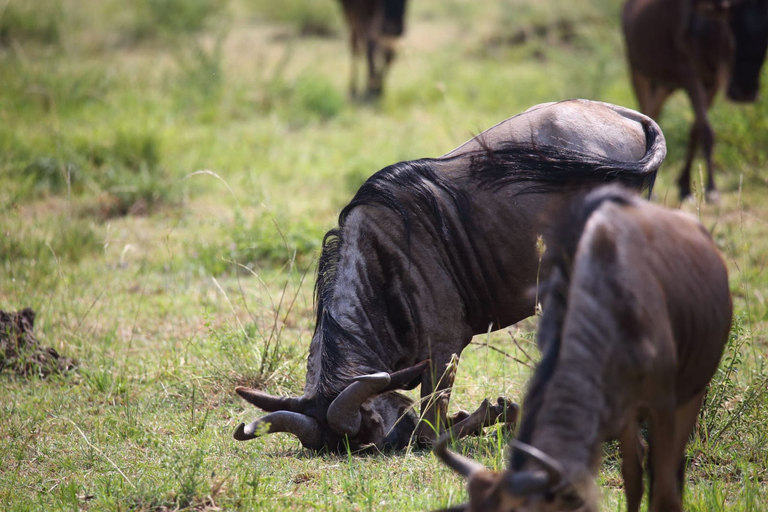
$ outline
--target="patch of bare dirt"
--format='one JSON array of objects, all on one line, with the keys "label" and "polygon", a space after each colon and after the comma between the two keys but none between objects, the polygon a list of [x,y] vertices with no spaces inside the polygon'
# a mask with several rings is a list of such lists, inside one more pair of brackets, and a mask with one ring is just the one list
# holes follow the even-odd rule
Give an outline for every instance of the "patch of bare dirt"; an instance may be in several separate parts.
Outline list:
[{"label": "patch of bare dirt", "polygon": [[77,365],[75,360],[59,355],[54,348],[41,346],[35,337],[33,331],[36,314],[30,307],[17,312],[11,313],[0,310],[0,373],[7,368],[17,374],[26,376],[37,375],[41,377],[45,377],[51,374],[73,370]]}]

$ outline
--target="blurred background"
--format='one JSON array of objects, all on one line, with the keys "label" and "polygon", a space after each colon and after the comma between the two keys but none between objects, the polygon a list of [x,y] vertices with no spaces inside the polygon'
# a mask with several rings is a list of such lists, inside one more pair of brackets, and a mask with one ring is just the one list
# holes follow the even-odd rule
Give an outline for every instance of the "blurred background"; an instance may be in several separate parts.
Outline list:
[{"label": "blurred background", "polygon": [[[158,510],[231,508],[378,509],[383,502],[401,510],[432,508],[459,500],[464,485],[426,453],[397,458],[359,459],[303,457],[296,441],[283,435],[234,446],[231,428],[257,414],[234,397],[235,383],[263,386],[275,394],[300,393],[313,324],[311,291],[315,261],[324,235],[362,182],[378,169],[401,160],[440,156],[487,128],[538,103],[583,97],[637,108],[626,63],[618,0],[413,0],[408,3],[403,36],[379,98],[350,97],[350,40],[340,1],[321,0],[0,0],[0,310],[13,311],[29,305],[38,313],[34,329],[41,342],[81,362],[76,376],[26,380],[3,374],[1,439],[15,463],[0,465],[0,502],[14,509],[87,508]],[[715,445],[702,442],[690,450],[698,457],[691,509],[714,510],[715,503],[753,503],[756,511],[764,504],[768,441],[759,410],[768,404],[764,375],[766,303],[768,102],[763,95],[755,105],[734,105],[719,96],[709,114],[718,139],[714,150],[721,204],[704,204],[700,185],[703,160],[694,161],[694,199],[683,204],[711,229],[729,264],[737,311],[731,356],[719,382],[727,384],[706,411]],[[487,347],[488,343],[529,363],[520,345],[535,359],[533,320],[483,338],[463,356],[453,405],[470,407],[484,396],[520,397],[530,369]],[[654,201],[678,207],[676,184],[693,115],[686,95],[679,90],[666,104],[661,122],[670,152],[659,173]],[[504,465],[503,443],[495,438],[468,441],[472,456],[497,469]],[[613,510],[622,507],[616,451],[610,451],[601,479]],[[403,475],[394,493],[388,474]]]}]

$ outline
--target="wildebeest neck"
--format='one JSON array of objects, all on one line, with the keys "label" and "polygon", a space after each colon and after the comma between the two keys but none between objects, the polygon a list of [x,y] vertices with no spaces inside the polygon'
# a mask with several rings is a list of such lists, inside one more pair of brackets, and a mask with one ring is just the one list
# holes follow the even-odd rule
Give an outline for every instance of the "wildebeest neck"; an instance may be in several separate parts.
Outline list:
[{"label": "wildebeest neck", "polygon": [[[397,164],[384,169],[367,181],[340,215],[339,227],[326,235],[318,269],[316,289],[317,322],[308,364],[307,393],[316,393],[322,401],[332,400],[355,376],[378,371],[396,371],[429,357],[429,340],[437,341],[440,333],[432,330],[436,318],[453,313],[452,321],[462,323],[464,316],[463,303],[481,301],[478,297],[462,297],[454,282],[463,269],[477,267],[474,263],[451,261],[456,252],[452,245],[471,222],[469,200],[465,192],[436,171],[430,159]],[[438,304],[447,304],[448,311],[436,311]],[[483,289],[478,281],[473,289]]]}]

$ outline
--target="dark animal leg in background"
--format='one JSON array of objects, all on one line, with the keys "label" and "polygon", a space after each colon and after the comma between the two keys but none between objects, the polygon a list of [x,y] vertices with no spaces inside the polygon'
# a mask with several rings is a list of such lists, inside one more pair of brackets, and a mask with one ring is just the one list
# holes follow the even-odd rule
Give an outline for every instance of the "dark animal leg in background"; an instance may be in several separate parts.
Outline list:
[{"label": "dark animal leg in background", "polygon": [[378,45],[376,41],[372,39],[368,39],[366,49],[368,68],[368,83],[366,96],[368,100],[376,99],[381,96],[382,90],[382,83],[381,70],[378,69],[377,56]]},{"label": "dark animal leg in background", "polygon": [[357,67],[357,63],[359,59],[360,50],[357,35],[355,31],[351,29],[350,34],[351,62],[350,60],[350,78],[349,93],[351,98],[354,99],[357,97],[357,80],[358,74]]},{"label": "dark animal leg in background", "polygon": [[679,189],[679,196],[681,201],[691,195],[690,182],[690,171],[695,154],[698,147],[698,136],[696,123],[694,123],[691,127],[689,135],[686,157],[683,168],[677,182]]},{"label": "dark animal leg in background", "polygon": [[695,119],[691,132],[685,166],[678,180],[678,184],[680,191],[680,200],[684,199],[690,195],[690,169],[698,143],[702,145],[707,169],[707,178],[706,191],[708,199],[716,201],[717,195],[713,173],[712,155],[714,143],[714,133],[709,122],[707,114],[708,104],[708,98],[700,84],[695,83],[686,88],[694,111]]},{"label": "dark animal leg in background", "polygon": [[643,494],[643,464],[644,448],[643,443],[639,435],[637,419],[633,417],[630,424],[622,432],[619,440],[622,459],[622,475],[624,482],[625,492],[627,503],[627,512],[639,512]]}]

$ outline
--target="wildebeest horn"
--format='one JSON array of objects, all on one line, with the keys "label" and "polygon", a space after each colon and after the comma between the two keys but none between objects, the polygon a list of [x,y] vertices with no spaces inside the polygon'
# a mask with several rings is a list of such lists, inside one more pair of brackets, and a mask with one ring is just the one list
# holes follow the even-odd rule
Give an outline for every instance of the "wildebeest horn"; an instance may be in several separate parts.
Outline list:
[{"label": "wildebeest horn", "polygon": [[513,449],[522,451],[535,460],[543,467],[544,471],[522,472],[512,474],[507,483],[507,491],[513,494],[520,495],[536,493],[558,486],[563,479],[563,470],[560,463],[542,451],[528,444],[515,439],[512,442]]},{"label": "wildebeest horn", "polygon": [[447,465],[465,478],[469,478],[477,472],[486,471],[486,468],[480,464],[468,458],[449,450],[447,446],[450,439],[450,435],[443,435],[436,444],[433,451],[436,456]]},{"label": "wildebeest horn", "polygon": [[361,423],[360,406],[371,397],[383,391],[391,382],[390,374],[383,372],[355,377],[352,383],[333,400],[327,411],[327,420],[330,427],[339,435],[354,435],[358,433]]},{"label": "wildebeest horn", "polygon": [[302,408],[301,406],[305,400],[304,397],[295,398],[293,397],[276,397],[260,391],[240,386],[235,389],[237,394],[250,403],[258,407],[267,412],[284,411],[300,412]]},{"label": "wildebeest horn", "polygon": [[322,442],[321,433],[318,422],[314,418],[298,413],[287,411],[278,411],[267,415],[247,425],[241,423],[236,429],[233,435],[234,439],[241,441],[249,440],[258,437],[260,427],[265,424],[269,425],[264,433],[273,433],[284,432],[296,435],[304,446],[319,448]]}]

